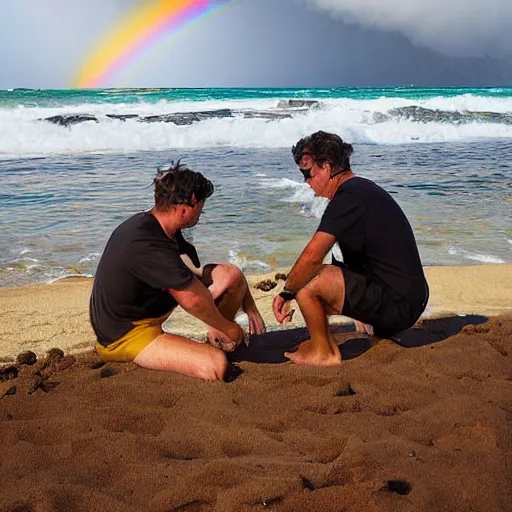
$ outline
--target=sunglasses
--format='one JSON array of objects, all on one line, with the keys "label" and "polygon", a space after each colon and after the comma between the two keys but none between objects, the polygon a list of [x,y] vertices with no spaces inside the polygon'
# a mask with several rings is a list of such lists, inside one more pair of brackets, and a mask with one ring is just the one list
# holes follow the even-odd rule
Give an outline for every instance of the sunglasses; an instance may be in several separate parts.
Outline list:
[{"label": "sunglasses", "polygon": [[298,148],[295,146],[292,147],[292,152],[294,160],[297,165],[299,165],[304,155],[312,156],[310,152],[306,150],[304,151],[298,151]]},{"label": "sunglasses", "polygon": [[307,180],[311,179],[311,171],[312,167],[311,167],[308,169],[299,168],[299,170],[302,174],[304,178],[304,181],[307,182]]},{"label": "sunglasses", "polygon": [[[310,179],[311,179],[311,172],[313,165],[310,165],[312,166],[307,169],[306,169],[299,167],[299,171],[302,173],[305,182]],[[312,156],[310,152],[306,151],[294,155],[296,164],[299,165],[302,160],[303,156]]]}]

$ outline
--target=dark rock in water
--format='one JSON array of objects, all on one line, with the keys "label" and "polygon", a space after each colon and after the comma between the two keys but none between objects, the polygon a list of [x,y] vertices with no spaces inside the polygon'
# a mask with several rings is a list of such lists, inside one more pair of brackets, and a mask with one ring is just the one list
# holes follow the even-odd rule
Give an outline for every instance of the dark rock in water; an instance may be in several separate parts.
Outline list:
[{"label": "dark rock in water", "polygon": [[289,109],[290,108],[300,108],[305,107],[309,108],[314,107],[318,107],[320,103],[316,100],[291,99],[285,100],[280,100],[278,103],[277,108]]},{"label": "dark rock in water", "polygon": [[274,111],[276,112],[268,111],[245,111],[239,113],[245,118],[250,118],[274,120],[288,118],[292,118],[292,114],[288,112],[284,112]]},{"label": "dark rock in water", "polygon": [[218,118],[233,117],[233,112],[229,109],[218,109],[220,110],[193,112],[189,112],[175,113],[163,115],[159,115],[147,116],[139,119],[142,122],[158,122],[173,123],[177,125],[189,125],[195,122],[199,122],[207,119]]},{"label": "dark rock in water", "polygon": [[62,126],[69,126],[83,122],[88,121],[93,121],[98,122],[98,119],[94,116],[86,114],[75,114],[73,115],[58,115],[43,119],[45,120]]},{"label": "dark rock in water", "polygon": [[263,291],[269,291],[273,289],[273,288],[277,286],[276,282],[269,279],[268,279],[258,282],[254,287]]},{"label": "dark rock in water", "polygon": [[13,379],[17,378],[18,374],[18,369],[14,366],[7,366],[9,367],[0,368],[0,382],[2,382]]},{"label": "dark rock in water", "polygon": [[135,114],[108,114],[105,116],[113,119],[117,119],[123,121],[130,119],[139,118],[139,115]]},{"label": "dark rock in water", "polygon": [[[134,119],[140,122],[151,123],[172,123],[178,125],[188,125],[210,119],[217,118],[229,118],[237,116],[252,119],[252,118],[273,120],[287,118],[291,118],[293,114],[288,111],[270,110],[261,111],[253,110],[246,110],[218,109],[216,110],[192,112],[179,112],[167,114],[144,116],[142,117],[137,114],[106,114],[107,118],[125,121],[130,119]],[[100,120],[93,115],[85,114],[62,114],[46,118],[44,120],[58,125],[66,127],[88,121],[100,122]],[[279,107],[284,109],[310,107],[319,103],[317,101],[309,100],[286,100],[280,103]]]},{"label": "dark rock in water", "polygon": [[17,363],[19,364],[32,365],[36,363],[37,361],[37,357],[35,353],[31,351],[27,351],[27,352],[22,353],[17,356]]},{"label": "dark rock in water", "polygon": [[173,123],[177,125],[189,125],[195,122],[201,121],[201,118],[194,113],[176,113],[178,114],[160,115],[156,115],[140,118],[140,122],[146,122],[151,123],[158,122],[169,123]]},{"label": "dark rock in water", "polygon": [[[497,123],[501,124],[512,125],[512,114],[508,113],[468,111],[449,111],[429,109],[417,106],[408,106],[390,110],[389,114],[398,118],[410,121],[428,123],[434,122],[445,123],[462,124],[471,122],[488,123]],[[374,114],[374,119],[378,122],[383,121],[387,121],[390,117],[380,113],[381,119],[378,115]]]},{"label": "dark rock in water", "polygon": [[282,280],[286,281],[287,277],[287,275],[283,273],[279,273],[275,274],[275,281]]}]

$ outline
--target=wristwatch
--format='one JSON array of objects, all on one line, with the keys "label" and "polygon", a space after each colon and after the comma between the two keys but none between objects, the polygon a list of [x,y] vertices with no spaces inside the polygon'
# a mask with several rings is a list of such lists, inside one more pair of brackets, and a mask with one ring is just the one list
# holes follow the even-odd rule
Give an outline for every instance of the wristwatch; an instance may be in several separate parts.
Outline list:
[{"label": "wristwatch", "polygon": [[283,291],[278,294],[286,301],[294,300],[297,294],[298,293],[289,290],[283,289]]}]

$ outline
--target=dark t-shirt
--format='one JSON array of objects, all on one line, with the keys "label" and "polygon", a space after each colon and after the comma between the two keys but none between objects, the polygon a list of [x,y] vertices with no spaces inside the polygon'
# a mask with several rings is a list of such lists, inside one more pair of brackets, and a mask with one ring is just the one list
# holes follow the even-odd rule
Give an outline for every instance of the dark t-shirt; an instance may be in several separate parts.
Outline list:
[{"label": "dark t-shirt", "polygon": [[340,186],[326,208],[317,231],[329,233],[336,238],[343,256],[344,264],[353,271],[365,275],[379,283],[386,288],[392,297],[398,300],[405,299],[414,303],[424,301],[426,293],[426,282],[417,246],[412,229],[404,213],[389,193],[371,181],[360,177],[353,177]]},{"label": "dark t-shirt", "polygon": [[193,280],[193,274],[183,262],[180,256],[179,240],[183,238],[179,231],[173,239],[168,237],[154,216],[149,212],[141,212],[129,218],[115,229],[108,242],[98,265],[90,300],[90,320],[100,345],[107,346],[123,336],[133,328],[133,321],[149,318],[159,318],[178,304],[166,289],[183,289]]}]

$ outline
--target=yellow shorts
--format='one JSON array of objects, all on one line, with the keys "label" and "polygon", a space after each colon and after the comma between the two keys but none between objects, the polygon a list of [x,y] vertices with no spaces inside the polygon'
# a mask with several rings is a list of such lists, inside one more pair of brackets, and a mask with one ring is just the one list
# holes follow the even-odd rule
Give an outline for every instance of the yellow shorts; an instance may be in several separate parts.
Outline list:
[{"label": "yellow shorts", "polygon": [[129,362],[133,361],[138,354],[161,334],[163,333],[162,324],[168,317],[171,313],[167,313],[159,318],[152,318],[139,320],[133,322],[134,328],[117,340],[106,347],[98,343],[96,345],[96,350],[100,357],[104,361]]}]

